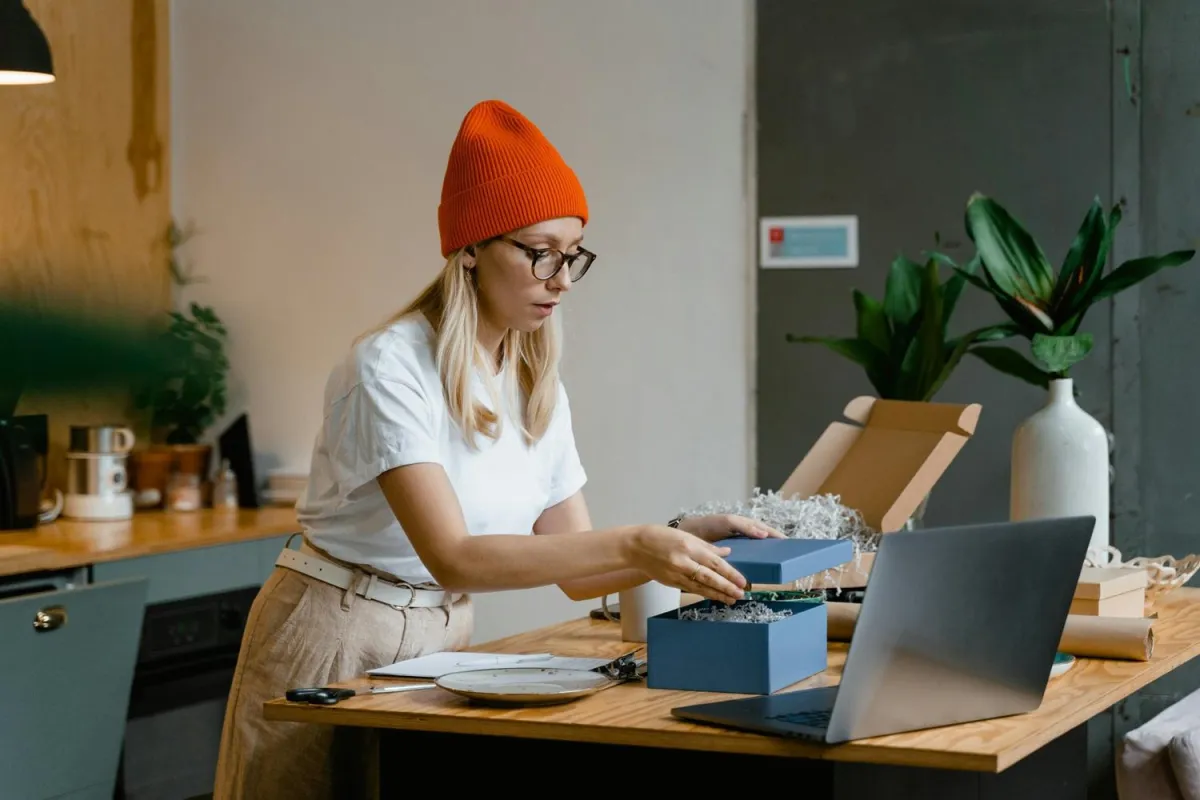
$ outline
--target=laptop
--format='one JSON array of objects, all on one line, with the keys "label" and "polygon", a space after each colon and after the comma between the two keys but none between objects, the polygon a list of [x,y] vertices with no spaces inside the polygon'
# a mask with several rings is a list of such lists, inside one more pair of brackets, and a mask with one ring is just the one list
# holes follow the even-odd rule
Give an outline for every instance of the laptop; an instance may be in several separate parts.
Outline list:
[{"label": "laptop", "polygon": [[672,708],[672,716],[688,721],[831,743],[1025,713],[1040,706],[1095,524],[1093,515],[1014,522],[990,523],[888,533],[881,538],[844,665],[840,685]]}]

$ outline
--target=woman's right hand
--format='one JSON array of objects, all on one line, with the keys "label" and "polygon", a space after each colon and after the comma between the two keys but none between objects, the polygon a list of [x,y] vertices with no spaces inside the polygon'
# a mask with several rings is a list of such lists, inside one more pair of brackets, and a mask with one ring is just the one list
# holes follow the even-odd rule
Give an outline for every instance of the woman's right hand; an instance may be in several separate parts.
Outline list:
[{"label": "woman's right hand", "polygon": [[732,604],[742,599],[746,581],[724,558],[731,550],[727,547],[718,547],[690,533],[663,525],[645,525],[637,528],[631,538],[628,555],[629,564],[658,582],[720,602]]}]

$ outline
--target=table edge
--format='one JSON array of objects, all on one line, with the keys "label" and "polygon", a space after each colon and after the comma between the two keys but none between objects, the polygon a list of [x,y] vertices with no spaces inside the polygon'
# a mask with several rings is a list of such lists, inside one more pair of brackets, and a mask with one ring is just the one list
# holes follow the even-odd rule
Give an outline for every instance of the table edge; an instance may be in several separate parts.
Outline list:
[{"label": "table edge", "polygon": [[[85,552],[55,548],[54,544],[44,545],[31,544],[26,546],[37,549],[32,552],[9,556],[0,555],[0,578],[51,571],[77,569],[92,565],[195,550],[261,540],[301,532],[301,527],[297,522],[257,523],[226,534],[199,534],[195,537],[176,541],[162,541],[154,543],[131,543],[110,549]],[[0,544],[5,544],[4,539],[0,536]]]},{"label": "table edge", "polygon": [[[1160,661],[1141,662],[1151,664],[1149,668],[1104,694],[1100,701],[1105,704],[1093,713],[1085,714],[1075,712],[1064,714],[1053,724],[1036,736],[1026,736],[1010,747],[996,753],[999,771],[1005,770],[1076,727],[1087,722],[1115,706],[1119,702],[1131,696],[1144,687],[1175,670],[1200,655],[1200,642],[1196,642],[1177,653]],[[1078,659],[1081,661],[1107,661],[1107,659]]]}]

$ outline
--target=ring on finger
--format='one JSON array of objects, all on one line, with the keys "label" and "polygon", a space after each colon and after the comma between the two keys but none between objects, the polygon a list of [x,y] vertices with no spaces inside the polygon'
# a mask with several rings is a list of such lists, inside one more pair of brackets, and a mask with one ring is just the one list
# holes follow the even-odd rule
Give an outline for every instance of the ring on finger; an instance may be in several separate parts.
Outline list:
[{"label": "ring on finger", "polygon": [[698,583],[699,576],[704,568],[699,565],[690,577],[690,582],[694,583]]}]

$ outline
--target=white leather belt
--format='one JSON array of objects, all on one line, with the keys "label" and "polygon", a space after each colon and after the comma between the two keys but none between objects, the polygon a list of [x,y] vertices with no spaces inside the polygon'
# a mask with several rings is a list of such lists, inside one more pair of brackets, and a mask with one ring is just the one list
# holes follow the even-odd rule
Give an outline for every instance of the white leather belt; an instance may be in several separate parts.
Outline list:
[{"label": "white leather belt", "polygon": [[376,575],[359,573],[313,555],[285,548],[276,560],[276,565],[299,572],[344,590],[351,586],[352,581],[356,581],[355,593],[368,599],[376,601],[401,609],[411,607],[437,607],[451,604],[459,598],[460,594],[393,583],[380,578]]}]

